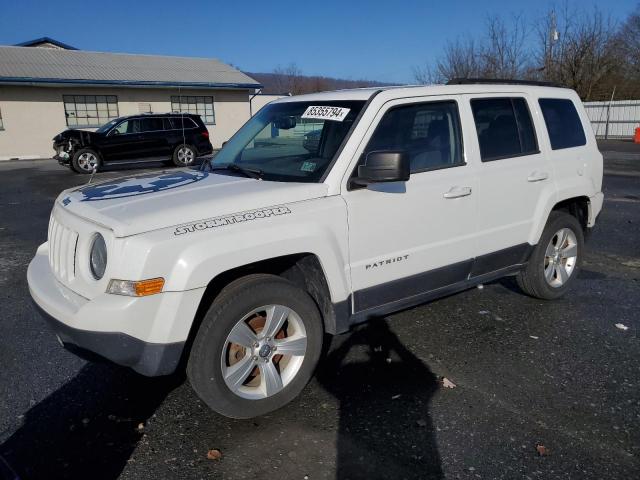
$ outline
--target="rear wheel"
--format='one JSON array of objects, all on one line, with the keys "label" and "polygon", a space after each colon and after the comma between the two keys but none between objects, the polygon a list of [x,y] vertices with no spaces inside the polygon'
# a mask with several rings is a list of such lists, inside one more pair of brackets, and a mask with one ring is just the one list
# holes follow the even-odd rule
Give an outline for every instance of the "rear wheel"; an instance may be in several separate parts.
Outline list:
[{"label": "rear wheel", "polygon": [[317,306],[307,293],[281,277],[270,275],[251,275],[231,283],[215,300],[206,315],[195,339],[188,363],[187,373],[194,390],[210,408],[225,416],[236,418],[248,418],[264,414],[284,406],[298,395],[310,379],[320,356],[323,339],[323,325]]},{"label": "rear wheel", "polygon": [[553,211],[550,216],[541,238],[532,255],[525,269],[520,272],[517,279],[521,289],[530,296],[543,299],[554,299],[563,295],[574,281],[582,261],[584,239],[582,227],[575,217],[567,213],[559,211]]},{"label": "rear wheel", "polygon": [[174,152],[173,158],[173,162],[176,166],[181,167],[185,167],[193,165],[195,161],[197,156],[195,148],[190,145],[184,144],[177,147]]},{"label": "rear wheel", "polygon": [[72,158],[71,165],[72,170],[77,173],[88,174],[93,173],[95,167],[96,172],[100,167],[101,163],[99,155],[92,149],[85,148],[76,152]]}]

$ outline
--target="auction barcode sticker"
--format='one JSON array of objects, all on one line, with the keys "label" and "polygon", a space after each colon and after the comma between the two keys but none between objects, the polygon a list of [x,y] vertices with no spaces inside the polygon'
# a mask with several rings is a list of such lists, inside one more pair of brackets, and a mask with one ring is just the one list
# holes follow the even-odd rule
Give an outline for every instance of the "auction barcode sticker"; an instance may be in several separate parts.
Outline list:
[{"label": "auction barcode sticker", "polygon": [[301,117],[302,118],[339,121],[342,122],[351,109],[345,108],[329,106],[309,106],[306,110]]}]

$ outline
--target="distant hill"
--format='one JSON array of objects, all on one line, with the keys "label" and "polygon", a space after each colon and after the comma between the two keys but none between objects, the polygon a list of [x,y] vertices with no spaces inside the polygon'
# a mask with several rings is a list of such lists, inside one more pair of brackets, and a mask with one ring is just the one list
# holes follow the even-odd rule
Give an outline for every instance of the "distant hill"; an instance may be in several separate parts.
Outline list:
[{"label": "distant hill", "polygon": [[276,73],[266,73],[244,72],[248,75],[264,85],[263,93],[279,94],[288,93],[295,95],[300,94],[343,89],[368,87],[383,86],[389,85],[388,83],[366,80],[350,80],[319,76],[308,76],[290,72]]}]

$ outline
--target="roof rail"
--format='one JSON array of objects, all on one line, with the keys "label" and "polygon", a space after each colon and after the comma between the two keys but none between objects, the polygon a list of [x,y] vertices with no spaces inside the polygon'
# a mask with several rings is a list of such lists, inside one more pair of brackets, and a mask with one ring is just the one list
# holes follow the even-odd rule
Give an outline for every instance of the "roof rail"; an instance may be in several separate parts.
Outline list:
[{"label": "roof rail", "polygon": [[530,80],[510,79],[473,78],[455,78],[450,80],[445,84],[450,85],[457,85],[480,84],[502,84],[525,85],[541,86],[567,88],[551,82]]}]

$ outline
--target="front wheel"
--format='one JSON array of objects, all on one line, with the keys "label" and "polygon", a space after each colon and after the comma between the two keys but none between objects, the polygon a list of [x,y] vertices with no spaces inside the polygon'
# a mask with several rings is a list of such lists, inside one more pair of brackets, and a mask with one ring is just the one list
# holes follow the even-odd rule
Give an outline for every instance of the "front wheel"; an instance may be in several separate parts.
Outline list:
[{"label": "front wheel", "polygon": [[517,278],[518,283],[521,289],[530,296],[543,299],[554,299],[563,295],[575,280],[579,268],[581,264],[584,244],[584,237],[582,227],[575,217],[567,213],[559,211],[553,211],[550,216],[540,239],[525,269],[520,272]]},{"label": "front wheel", "polygon": [[271,275],[249,275],[233,282],[216,298],[205,317],[196,336],[187,366],[187,372],[191,385],[203,401],[212,409],[223,415],[234,418],[250,418],[264,414],[284,406],[298,395],[311,378],[321,353],[324,332],[321,317],[316,305],[308,293],[283,278]]},{"label": "front wheel", "polygon": [[96,172],[101,166],[100,158],[97,152],[88,148],[80,150],[74,154],[71,163],[71,169],[77,173],[88,174],[92,174],[95,168]]}]

